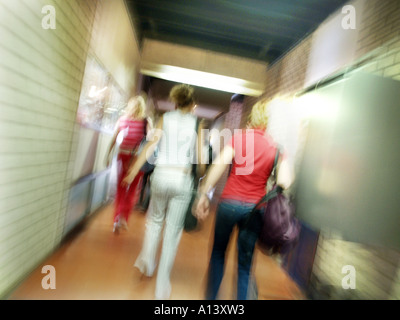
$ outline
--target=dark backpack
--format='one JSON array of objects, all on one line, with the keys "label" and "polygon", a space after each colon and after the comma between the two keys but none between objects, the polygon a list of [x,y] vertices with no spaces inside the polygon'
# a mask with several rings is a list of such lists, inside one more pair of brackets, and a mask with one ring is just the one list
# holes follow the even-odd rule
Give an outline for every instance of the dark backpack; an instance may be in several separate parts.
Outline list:
[{"label": "dark backpack", "polygon": [[211,145],[212,144],[208,144],[208,164],[207,162],[206,168],[207,168],[212,165],[213,159],[213,149]]},{"label": "dark backpack", "polygon": [[[275,183],[272,188],[257,204],[248,218],[250,219],[257,214],[262,214],[262,226],[258,241],[260,249],[269,253],[280,253],[284,254],[289,252],[296,244],[298,240],[300,232],[300,223],[294,215],[295,211],[295,207],[288,197],[283,193],[283,189]],[[275,171],[277,162],[279,155],[279,151],[278,149],[273,169],[273,173]]]},{"label": "dark backpack", "polygon": [[[140,170],[142,172],[146,173],[150,173],[154,171],[155,167],[155,161],[158,156],[158,147],[157,145],[154,152],[151,156],[150,159],[146,159],[146,161]],[[136,151],[136,156],[139,156],[142,151],[147,143],[147,120],[145,121],[144,130],[144,135]]]}]

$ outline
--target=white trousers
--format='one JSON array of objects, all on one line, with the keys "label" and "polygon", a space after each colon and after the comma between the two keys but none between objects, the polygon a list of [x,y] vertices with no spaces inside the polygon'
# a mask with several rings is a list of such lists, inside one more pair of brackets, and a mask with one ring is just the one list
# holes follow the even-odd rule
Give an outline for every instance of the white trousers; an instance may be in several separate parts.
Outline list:
[{"label": "white trousers", "polygon": [[156,299],[168,299],[171,291],[170,278],[170,274],[175,260],[176,254],[182,233],[185,214],[191,199],[191,191],[193,187],[193,182],[190,175],[178,170],[162,168],[156,168],[151,177],[151,198],[146,219],[146,227],[143,245],[142,249],[134,265],[140,269],[140,271],[148,276],[152,276],[156,267],[156,256],[161,237],[163,227],[164,227],[163,240],[160,260],[157,274],[155,296]]}]

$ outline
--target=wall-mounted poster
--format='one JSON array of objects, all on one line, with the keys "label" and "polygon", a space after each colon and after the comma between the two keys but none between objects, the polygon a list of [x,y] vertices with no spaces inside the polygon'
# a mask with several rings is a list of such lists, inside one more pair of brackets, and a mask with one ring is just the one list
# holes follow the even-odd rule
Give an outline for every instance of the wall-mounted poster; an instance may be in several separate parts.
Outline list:
[{"label": "wall-mounted poster", "polygon": [[101,129],[107,131],[113,131],[116,123],[120,116],[122,115],[127,104],[127,99],[124,93],[120,87],[114,83],[110,81],[108,94],[108,98],[105,104]]},{"label": "wall-mounted poster", "polygon": [[82,87],[77,117],[77,122],[83,126],[98,130],[103,130],[108,131],[113,130],[114,126],[126,104],[126,96],[123,91],[118,85],[110,74],[97,60],[95,57],[89,55],[87,61]]}]

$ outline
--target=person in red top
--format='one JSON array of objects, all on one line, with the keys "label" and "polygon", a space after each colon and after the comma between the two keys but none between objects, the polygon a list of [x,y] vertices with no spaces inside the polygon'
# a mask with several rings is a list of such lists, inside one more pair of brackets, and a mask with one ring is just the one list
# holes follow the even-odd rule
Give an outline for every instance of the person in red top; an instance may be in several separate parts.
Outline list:
[{"label": "person in red top", "polygon": [[134,205],[135,195],[136,190],[141,178],[141,174],[137,175],[130,187],[126,187],[122,183],[131,163],[134,159],[135,153],[147,131],[146,108],[145,99],[141,96],[135,96],[129,100],[125,113],[118,121],[114,135],[111,142],[107,156],[107,166],[109,165],[111,152],[115,146],[117,142],[120,142],[118,150],[117,165],[117,186],[115,204],[113,232],[118,233],[121,228],[127,228],[127,222],[131,211]]},{"label": "person in red top", "polygon": [[[266,193],[267,182],[272,170],[277,148],[273,140],[266,132],[268,117],[267,109],[268,103],[260,101],[253,106],[246,129],[235,133],[231,140],[225,147],[209,169],[199,189],[199,198],[195,210],[197,216],[201,221],[209,214],[209,200],[206,193],[213,188],[227,168],[232,163],[231,169],[218,206],[214,232],[214,242],[210,261],[206,296],[208,300],[216,299],[223,276],[225,264],[225,254],[233,228],[237,225],[239,229],[238,238],[238,267],[237,300],[244,300],[248,299],[248,289],[254,249],[262,225],[261,214],[245,228],[244,223],[250,212]],[[278,164],[278,183],[287,188],[289,183],[279,178],[281,168],[288,169],[287,165]],[[289,177],[287,173],[284,177]]]},{"label": "person in red top", "polygon": [[265,130],[259,129],[239,130],[227,145],[235,151],[235,156],[232,161],[231,173],[222,193],[221,199],[244,201],[250,203],[256,203],[266,194],[266,182],[271,172],[276,152],[276,147],[274,142],[270,136],[265,134]]}]

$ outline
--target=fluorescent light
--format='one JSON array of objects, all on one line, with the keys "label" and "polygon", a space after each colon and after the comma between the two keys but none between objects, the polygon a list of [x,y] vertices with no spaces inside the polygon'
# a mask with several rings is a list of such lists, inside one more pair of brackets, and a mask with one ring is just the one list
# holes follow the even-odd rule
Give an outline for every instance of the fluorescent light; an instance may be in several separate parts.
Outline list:
[{"label": "fluorescent light", "polygon": [[143,63],[141,67],[141,73],[145,75],[151,76],[162,79],[180,83],[186,83],[191,85],[213,89],[226,92],[242,94],[250,96],[260,96],[264,91],[263,85],[258,83],[251,82],[246,80],[230,77],[194,70],[172,66],[149,63]]}]

